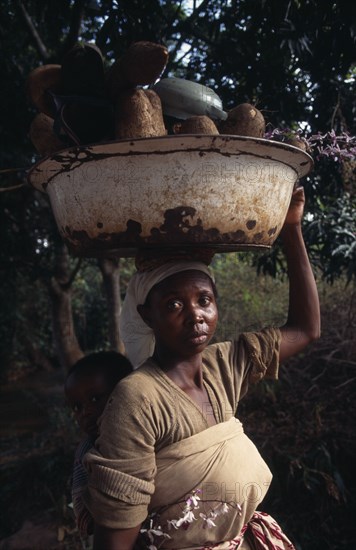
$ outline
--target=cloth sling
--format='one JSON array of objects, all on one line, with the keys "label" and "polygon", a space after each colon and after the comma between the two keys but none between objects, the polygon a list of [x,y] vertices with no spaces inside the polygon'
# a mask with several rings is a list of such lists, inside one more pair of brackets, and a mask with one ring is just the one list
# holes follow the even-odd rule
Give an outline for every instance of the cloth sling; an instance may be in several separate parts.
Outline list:
[{"label": "cloth sling", "polygon": [[[258,505],[265,496],[272,478],[271,473],[253,443],[244,433],[242,425],[235,417],[227,421],[213,426],[202,432],[174,444],[159,451],[156,456],[157,473],[155,480],[155,489],[149,508],[154,525],[170,536],[163,541],[158,539],[160,549],[190,550],[209,549],[284,550],[294,548],[275,521],[266,514],[255,512]],[[195,519],[181,528],[169,528],[173,520],[183,516],[186,498],[195,491],[199,491],[200,501],[197,509],[193,511]],[[225,512],[214,519],[214,526],[208,529],[204,520],[212,511],[220,509],[225,502]]]}]

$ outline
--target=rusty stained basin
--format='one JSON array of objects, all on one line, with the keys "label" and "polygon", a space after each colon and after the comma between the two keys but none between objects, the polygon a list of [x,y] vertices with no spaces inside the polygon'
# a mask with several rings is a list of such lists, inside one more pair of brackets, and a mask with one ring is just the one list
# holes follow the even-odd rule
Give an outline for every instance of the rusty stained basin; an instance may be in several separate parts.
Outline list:
[{"label": "rusty stained basin", "polygon": [[313,160],[308,154],[293,146],[264,139],[222,135],[179,135],[152,138],[120,141],[66,149],[42,160],[31,169],[28,179],[30,184],[48,195],[60,233],[74,255],[97,257],[108,255],[134,256],[138,249],[161,249],[188,248],[194,246],[213,248],[221,252],[271,247],[282,227],[295,183],[312,170]]}]

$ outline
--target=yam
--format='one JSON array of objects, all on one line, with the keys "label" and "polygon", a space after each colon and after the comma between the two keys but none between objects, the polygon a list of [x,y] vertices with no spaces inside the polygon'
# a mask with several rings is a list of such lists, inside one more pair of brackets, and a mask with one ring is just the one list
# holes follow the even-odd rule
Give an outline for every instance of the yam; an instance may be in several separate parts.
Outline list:
[{"label": "yam", "polygon": [[283,132],[272,135],[271,140],[284,143],[297,147],[306,152],[310,153],[309,146],[307,140],[298,134],[291,131]]},{"label": "yam", "polygon": [[63,95],[75,95],[95,97],[105,97],[106,91],[103,57],[99,48],[94,44],[78,43],[63,57],[61,68],[61,85]]},{"label": "yam", "polygon": [[111,98],[115,99],[118,93],[123,90],[137,87],[152,84],[159,78],[167,64],[168,58],[168,51],[166,47],[162,45],[145,41],[141,41],[132,44],[128,49],[111,67],[108,73],[108,84],[109,94]]},{"label": "yam", "polygon": [[54,117],[56,113],[56,108],[53,99],[48,91],[58,93],[60,89],[61,79],[61,66],[58,64],[46,64],[38,67],[29,73],[26,83],[26,89],[28,97],[37,110],[51,117]]},{"label": "yam", "polygon": [[307,152],[308,150],[308,145],[306,141],[301,137],[297,135],[293,136],[291,136],[286,139],[286,143],[287,143],[301,149],[302,150]]},{"label": "yam", "polygon": [[29,137],[37,152],[42,156],[50,155],[64,148],[65,146],[61,140],[56,135],[53,130],[53,126],[54,120],[50,117],[43,113],[38,113],[34,118],[30,126],[29,133]]},{"label": "yam", "polygon": [[62,128],[75,144],[83,144],[96,143],[110,140],[114,138],[114,113],[111,103],[100,105],[77,101],[68,101],[64,107],[61,114],[62,118]]},{"label": "yam", "polygon": [[204,134],[211,135],[220,134],[214,122],[207,116],[203,115],[204,116],[196,116],[188,118],[184,122],[174,125],[173,130],[174,133],[185,134]]},{"label": "yam", "polygon": [[136,89],[132,91],[124,91],[120,93],[117,99],[115,109],[115,136],[117,139],[142,138],[166,135],[166,130],[164,124],[161,103],[159,98],[156,93],[151,90]]},{"label": "yam", "polygon": [[152,114],[153,122],[156,127],[157,135],[166,135],[167,131],[165,125],[161,100],[157,93],[155,91],[148,89],[149,90],[144,90],[145,94],[149,100],[151,104],[152,108]]},{"label": "yam", "polygon": [[228,116],[226,120],[221,122],[219,126],[220,133],[234,135],[255,137],[260,138],[264,136],[266,127],[264,118],[261,112],[254,106],[248,103],[244,103],[237,106],[228,112]]}]

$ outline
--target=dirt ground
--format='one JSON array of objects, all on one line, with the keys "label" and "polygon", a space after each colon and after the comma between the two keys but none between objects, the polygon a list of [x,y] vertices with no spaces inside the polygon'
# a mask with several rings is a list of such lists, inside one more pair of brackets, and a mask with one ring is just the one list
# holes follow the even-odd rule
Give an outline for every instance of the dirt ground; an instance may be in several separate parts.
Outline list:
[{"label": "dirt ground", "polygon": [[[58,502],[48,483],[37,488],[40,495],[38,502],[35,495],[37,478],[43,469],[53,461],[53,453],[58,453],[58,447],[68,447],[69,458],[75,445],[75,434],[67,438],[60,421],[56,423],[56,415],[60,416],[64,404],[63,393],[63,378],[60,372],[38,372],[20,380],[0,387],[0,437],[1,441],[0,462],[1,506],[2,512],[0,550],[80,550],[82,546],[74,524],[74,520],[66,502],[61,503],[63,510],[59,510]],[[70,475],[70,458],[64,462],[65,471],[57,474]],[[43,498],[46,491],[49,498]],[[54,464],[54,469],[62,466]]]},{"label": "dirt ground", "polygon": [[82,548],[79,542],[75,545],[75,541],[69,544],[68,536],[73,534],[69,531],[65,531],[63,527],[59,526],[55,520],[46,514],[42,514],[35,517],[31,520],[25,520],[22,526],[17,532],[1,541],[0,546],[0,550],[62,550],[72,548],[73,550],[77,548],[78,550]]}]

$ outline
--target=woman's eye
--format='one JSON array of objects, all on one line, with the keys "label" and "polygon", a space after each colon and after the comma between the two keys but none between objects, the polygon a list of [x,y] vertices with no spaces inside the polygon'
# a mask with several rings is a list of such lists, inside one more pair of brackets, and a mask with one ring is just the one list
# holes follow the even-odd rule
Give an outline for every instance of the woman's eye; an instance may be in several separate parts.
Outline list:
[{"label": "woman's eye", "polygon": [[173,300],[175,301],[170,301],[167,305],[169,310],[172,311],[179,309],[182,303],[177,300]]},{"label": "woman's eye", "polygon": [[202,306],[206,306],[210,305],[211,301],[211,298],[208,296],[202,296],[200,299],[200,303]]}]

